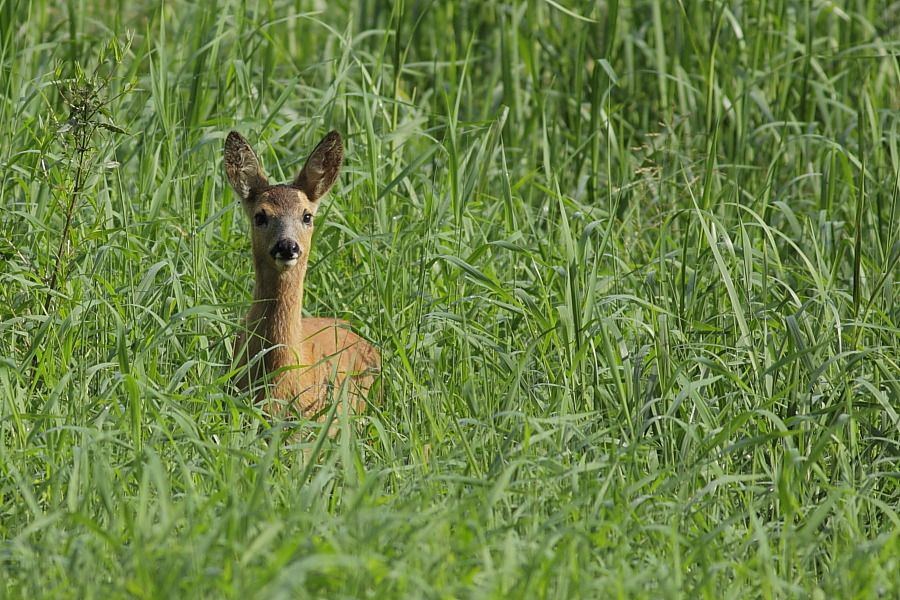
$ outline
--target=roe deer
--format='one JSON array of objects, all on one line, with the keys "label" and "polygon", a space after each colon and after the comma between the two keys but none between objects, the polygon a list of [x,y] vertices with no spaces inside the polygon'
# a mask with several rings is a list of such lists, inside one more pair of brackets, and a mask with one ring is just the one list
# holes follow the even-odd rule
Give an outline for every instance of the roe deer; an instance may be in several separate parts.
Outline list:
[{"label": "roe deer", "polygon": [[346,387],[351,412],[361,412],[365,407],[366,395],[380,367],[380,354],[374,347],[350,330],[346,322],[328,318],[306,318],[302,316],[303,293],[313,230],[313,220],[322,199],[337,179],[343,158],[342,138],[335,130],[327,134],[311,153],[304,167],[292,183],[271,185],[263,173],[258,158],[246,140],[235,131],[228,133],[224,149],[224,164],[228,180],[239,196],[251,223],[251,241],[255,273],[255,284],[253,304],[246,318],[245,329],[238,337],[235,348],[238,366],[244,367],[256,357],[238,383],[244,390],[255,387],[257,403],[272,398],[265,410],[272,419],[282,417],[293,409],[306,417],[313,417],[340,397],[332,392]]}]

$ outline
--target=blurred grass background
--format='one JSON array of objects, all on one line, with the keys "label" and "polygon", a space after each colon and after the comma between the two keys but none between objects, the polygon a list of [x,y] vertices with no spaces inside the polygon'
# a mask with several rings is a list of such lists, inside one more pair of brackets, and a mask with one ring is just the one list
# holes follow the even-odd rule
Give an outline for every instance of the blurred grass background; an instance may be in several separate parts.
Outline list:
[{"label": "blurred grass background", "polygon": [[[452,2],[419,1],[117,2],[0,0],[0,598],[581,597],[895,597],[900,586],[900,301],[897,296],[900,253],[900,3],[887,0],[604,1]],[[306,293],[306,312],[347,318],[383,351],[383,398],[333,440],[320,439],[313,462],[229,385],[231,344],[253,289],[246,221],[222,175],[222,143],[231,128],[251,139],[273,180],[293,177],[319,136],[334,127],[346,137],[345,171],[319,216]]]}]

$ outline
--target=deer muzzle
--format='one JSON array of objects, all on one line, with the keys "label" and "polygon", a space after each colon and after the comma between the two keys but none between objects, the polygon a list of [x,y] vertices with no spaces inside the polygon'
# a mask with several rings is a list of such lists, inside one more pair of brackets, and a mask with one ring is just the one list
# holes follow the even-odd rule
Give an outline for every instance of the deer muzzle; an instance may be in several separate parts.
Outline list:
[{"label": "deer muzzle", "polygon": [[299,245],[295,240],[284,238],[277,242],[270,251],[272,257],[278,267],[284,270],[288,269],[297,264],[301,253],[301,249]]}]

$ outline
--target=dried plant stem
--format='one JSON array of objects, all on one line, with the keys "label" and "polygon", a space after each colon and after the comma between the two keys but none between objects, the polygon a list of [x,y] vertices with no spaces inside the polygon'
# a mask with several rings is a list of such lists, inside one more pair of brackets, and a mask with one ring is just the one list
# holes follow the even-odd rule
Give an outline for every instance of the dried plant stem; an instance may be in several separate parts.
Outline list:
[{"label": "dried plant stem", "polygon": [[88,142],[93,132],[85,130],[79,137],[79,141],[77,149],[78,159],[76,171],[71,190],[68,194],[65,217],[65,222],[59,239],[59,243],[56,253],[56,259],[53,264],[52,270],[47,280],[47,292],[43,308],[45,314],[50,315],[54,294],[57,290],[59,276],[65,257],[65,250],[68,240],[77,200],[83,188],[85,172],[85,158],[88,148]]}]

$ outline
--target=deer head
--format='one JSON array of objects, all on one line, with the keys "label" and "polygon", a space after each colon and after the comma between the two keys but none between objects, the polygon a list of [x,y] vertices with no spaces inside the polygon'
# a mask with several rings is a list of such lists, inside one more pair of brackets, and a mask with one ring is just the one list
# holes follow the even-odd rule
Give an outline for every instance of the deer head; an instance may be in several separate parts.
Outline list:
[{"label": "deer head", "polygon": [[301,171],[291,183],[271,185],[262,170],[258,158],[246,140],[233,130],[227,136],[224,152],[226,174],[229,182],[240,197],[245,211],[250,219],[252,248],[257,273],[285,274],[298,266],[302,273],[307,265],[313,230],[313,221],[321,200],[337,179],[343,161],[343,149],[341,137],[336,131],[331,131],[319,143],[310,155]]}]

